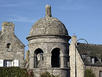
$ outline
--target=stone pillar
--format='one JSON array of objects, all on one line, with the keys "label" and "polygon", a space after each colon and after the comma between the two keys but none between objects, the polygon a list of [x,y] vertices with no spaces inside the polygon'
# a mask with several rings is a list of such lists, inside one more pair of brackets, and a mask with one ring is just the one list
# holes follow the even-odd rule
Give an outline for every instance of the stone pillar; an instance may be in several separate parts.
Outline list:
[{"label": "stone pillar", "polygon": [[76,50],[75,45],[77,41],[77,37],[76,36],[72,36],[71,43],[69,49],[70,61],[70,77],[75,77],[75,48]]},{"label": "stone pillar", "polygon": [[44,57],[46,58],[45,63],[46,61],[46,66],[44,67],[50,68],[51,66],[51,54],[46,54]]},{"label": "stone pillar", "polygon": [[68,55],[66,56],[67,55],[62,56],[64,57],[64,67],[67,68],[68,68]]},{"label": "stone pillar", "polygon": [[34,68],[34,56],[31,55],[29,58],[30,58],[29,63],[29,67],[30,69]]},{"label": "stone pillar", "polygon": [[34,68],[38,67],[37,66],[37,56],[38,55],[34,54],[34,60],[33,58],[34,64]]},{"label": "stone pillar", "polygon": [[64,55],[62,54],[60,54],[60,68],[64,68]]}]

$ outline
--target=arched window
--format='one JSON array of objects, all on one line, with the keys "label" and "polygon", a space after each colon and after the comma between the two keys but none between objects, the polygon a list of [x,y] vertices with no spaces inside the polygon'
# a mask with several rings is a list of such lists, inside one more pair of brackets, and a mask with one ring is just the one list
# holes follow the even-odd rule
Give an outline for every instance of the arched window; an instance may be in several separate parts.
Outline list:
[{"label": "arched window", "polygon": [[51,59],[51,63],[52,67],[60,67],[60,49],[58,48],[54,48],[56,49],[53,49],[51,53],[52,53]]},{"label": "arched window", "polygon": [[41,67],[43,60],[43,53],[42,49],[39,48],[35,50],[34,53],[34,68],[36,68]]}]

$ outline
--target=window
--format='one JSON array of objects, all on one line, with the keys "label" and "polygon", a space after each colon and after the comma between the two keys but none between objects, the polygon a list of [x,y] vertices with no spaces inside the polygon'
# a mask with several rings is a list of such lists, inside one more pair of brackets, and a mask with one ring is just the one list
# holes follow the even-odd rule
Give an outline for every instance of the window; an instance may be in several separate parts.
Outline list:
[{"label": "window", "polygon": [[14,60],[13,62],[13,66],[18,67],[19,65],[19,60]]},{"label": "window", "polygon": [[51,63],[52,67],[60,67],[60,55],[59,57],[60,53],[60,49],[58,48],[56,48],[52,50]]},{"label": "window", "polygon": [[92,64],[96,63],[95,62],[95,58],[90,59],[92,60]]},{"label": "window", "polygon": [[12,67],[13,65],[13,64],[12,60],[4,60],[4,67]]},{"label": "window", "polygon": [[34,68],[36,68],[41,67],[43,60],[43,51],[39,48],[35,50],[34,53]]},{"label": "window", "polygon": [[99,71],[99,77],[102,77],[102,71]]},{"label": "window", "polygon": [[87,57],[87,55],[85,54],[80,55],[82,56],[83,61],[85,61]]},{"label": "window", "polygon": [[0,67],[3,67],[3,60],[0,60]]},{"label": "window", "polygon": [[19,60],[0,60],[0,67],[14,67],[12,66],[17,67],[19,66]]},{"label": "window", "polygon": [[98,62],[98,61],[97,57],[91,57],[91,61],[93,65],[94,64]]}]

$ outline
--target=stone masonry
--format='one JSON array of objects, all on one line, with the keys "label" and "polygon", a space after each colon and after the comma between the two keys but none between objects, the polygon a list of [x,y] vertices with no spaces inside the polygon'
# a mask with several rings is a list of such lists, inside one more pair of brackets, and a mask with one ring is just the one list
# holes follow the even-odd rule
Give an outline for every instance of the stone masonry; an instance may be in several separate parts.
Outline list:
[{"label": "stone masonry", "polygon": [[42,18],[35,23],[32,28],[28,37],[27,38],[28,42],[29,40],[29,67],[27,68],[32,69],[33,69],[35,77],[40,77],[40,75],[42,72],[46,72],[47,71],[51,73],[51,74],[58,75],[60,77],[69,77],[69,68],[68,64],[69,60],[69,45],[68,40],[69,42],[70,36],[68,34],[67,30],[62,22],[60,21],[56,18],[52,17],[51,12],[51,8],[48,4],[46,7],[46,16],[43,18]]},{"label": "stone masonry", "polygon": [[[24,44],[18,39],[14,33],[14,24],[10,22],[4,22],[2,25],[2,31],[0,33],[0,60],[7,61],[8,61],[8,66],[9,64],[10,66],[9,61],[12,61],[17,60],[18,64],[20,67],[24,67]],[[7,66],[7,62],[6,65],[4,61],[4,65]]]},{"label": "stone masonry", "polygon": [[70,61],[70,77],[84,77],[84,73],[85,67],[81,57],[78,51],[76,45],[77,47],[77,37],[76,36],[72,36],[71,40],[72,38],[71,43],[69,49],[70,53],[69,51]]}]

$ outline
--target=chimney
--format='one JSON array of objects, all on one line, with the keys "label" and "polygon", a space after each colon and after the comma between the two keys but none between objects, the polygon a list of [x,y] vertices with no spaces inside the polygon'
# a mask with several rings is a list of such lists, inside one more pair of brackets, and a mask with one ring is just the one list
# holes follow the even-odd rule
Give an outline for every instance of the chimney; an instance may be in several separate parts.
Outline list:
[{"label": "chimney", "polygon": [[71,39],[72,39],[72,42],[75,46],[77,43],[77,36],[73,35]]},{"label": "chimney", "polygon": [[14,24],[11,22],[3,22],[2,25],[2,33],[14,33]]}]

